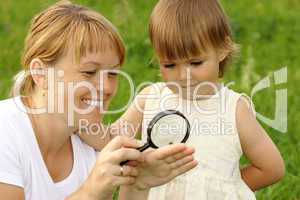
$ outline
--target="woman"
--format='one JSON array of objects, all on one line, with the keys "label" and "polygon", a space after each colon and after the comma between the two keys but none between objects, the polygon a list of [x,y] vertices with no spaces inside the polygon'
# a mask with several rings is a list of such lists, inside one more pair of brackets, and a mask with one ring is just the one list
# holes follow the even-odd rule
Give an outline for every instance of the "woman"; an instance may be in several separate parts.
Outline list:
[{"label": "woman", "polygon": [[[124,137],[108,138],[103,144],[108,143],[98,156],[96,151],[82,142],[76,134],[79,130],[79,121],[83,119],[92,124],[101,123],[102,115],[98,108],[102,104],[106,110],[117,89],[117,75],[114,70],[120,68],[124,61],[125,50],[119,35],[112,24],[99,14],[86,8],[66,2],[56,4],[42,12],[33,19],[29,33],[26,40],[22,61],[23,67],[28,73],[22,73],[21,80],[17,79],[15,89],[20,89],[20,95],[0,102],[0,197],[7,200],[26,199],[38,200],[45,199],[67,199],[71,200],[82,199],[88,200],[101,199],[111,199],[116,187],[121,186],[120,193],[120,199],[146,199],[149,188],[166,183],[175,177],[195,167],[197,163],[190,157],[194,150],[181,145],[175,145],[144,153],[135,150],[139,145],[137,141]],[[120,163],[126,160],[131,160],[130,164],[122,167]],[[102,79],[96,78],[105,71]],[[100,80],[104,87],[100,87]]]}]

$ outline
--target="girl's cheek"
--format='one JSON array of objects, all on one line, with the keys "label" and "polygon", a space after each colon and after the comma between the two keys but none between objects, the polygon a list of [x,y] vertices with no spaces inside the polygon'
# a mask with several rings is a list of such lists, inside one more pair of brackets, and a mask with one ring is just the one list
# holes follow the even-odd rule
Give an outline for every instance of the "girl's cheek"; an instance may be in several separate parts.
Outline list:
[{"label": "girl's cheek", "polygon": [[215,78],[216,77],[217,77],[219,72],[218,71],[214,66],[206,66],[195,70],[193,74],[197,79],[207,80],[208,81]]},{"label": "girl's cheek", "polygon": [[119,86],[118,82],[119,84],[118,80],[117,80],[113,82],[112,86],[113,88],[112,97],[116,95],[119,87],[117,86]]},{"label": "girl's cheek", "polygon": [[161,75],[163,79],[163,80],[168,81],[169,79],[168,75],[167,70],[166,70],[162,68],[161,67],[160,73],[161,71]]}]

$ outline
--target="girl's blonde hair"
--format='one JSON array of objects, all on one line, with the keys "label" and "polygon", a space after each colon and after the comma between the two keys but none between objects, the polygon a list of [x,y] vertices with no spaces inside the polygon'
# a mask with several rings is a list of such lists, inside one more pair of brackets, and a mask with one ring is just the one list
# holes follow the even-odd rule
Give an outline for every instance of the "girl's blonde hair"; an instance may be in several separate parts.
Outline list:
[{"label": "girl's blonde hair", "polygon": [[[69,1],[61,1],[48,8],[33,18],[30,29],[25,42],[25,46],[22,58],[22,65],[25,71],[29,69],[30,63],[34,58],[38,58],[47,65],[54,65],[60,58],[68,53],[69,49],[73,49],[73,54],[77,64],[81,58],[89,52],[102,52],[109,49],[113,49],[118,53],[121,65],[123,64],[125,57],[125,48],[122,39],[114,26],[104,17],[100,14],[88,8],[74,4]],[[32,76],[27,76],[25,80],[23,80],[20,93],[24,95],[30,94],[33,90],[35,85]]]},{"label": "girl's blonde hair", "polygon": [[213,47],[217,50],[222,50],[228,52],[228,56],[220,63],[220,72],[219,76],[223,78],[225,68],[228,63],[238,51],[238,45],[233,42],[231,30],[227,17],[218,1],[219,0],[160,0],[155,7],[151,16],[149,28],[150,36],[151,41],[157,54],[161,58],[170,60],[183,59],[187,59],[193,56],[197,56],[202,54],[209,48]]}]

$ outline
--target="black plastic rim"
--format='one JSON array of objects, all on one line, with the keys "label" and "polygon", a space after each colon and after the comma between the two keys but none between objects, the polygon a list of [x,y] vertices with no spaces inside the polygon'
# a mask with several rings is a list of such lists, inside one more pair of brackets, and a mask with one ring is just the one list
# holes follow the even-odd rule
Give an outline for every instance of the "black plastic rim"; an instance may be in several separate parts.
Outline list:
[{"label": "black plastic rim", "polygon": [[147,129],[147,140],[149,145],[154,148],[160,148],[154,144],[151,139],[151,134],[153,127],[159,119],[168,115],[170,115],[174,114],[178,115],[184,119],[187,125],[187,128],[185,136],[181,142],[181,143],[185,143],[188,139],[190,135],[190,124],[186,117],[180,112],[176,110],[165,110],[167,111],[163,111],[157,114],[150,122]]}]

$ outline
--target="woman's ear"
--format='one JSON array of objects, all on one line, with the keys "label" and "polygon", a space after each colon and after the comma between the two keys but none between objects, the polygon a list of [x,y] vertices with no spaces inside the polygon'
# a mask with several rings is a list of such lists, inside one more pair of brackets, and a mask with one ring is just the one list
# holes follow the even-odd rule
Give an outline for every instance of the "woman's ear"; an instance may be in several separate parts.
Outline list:
[{"label": "woman's ear", "polygon": [[218,53],[218,61],[221,62],[229,55],[229,51],[227,50],[221,49],[223,50],[219,50]]},{"label": "woman's ear", "polygon": [[33,80],[36,86],[37,86],[42,89],[46,90],[48,88],[47,77],[47,72],[46,67],[42,61],[40,59],[36,58],[32,60],[30,64],[30,72]]}]

